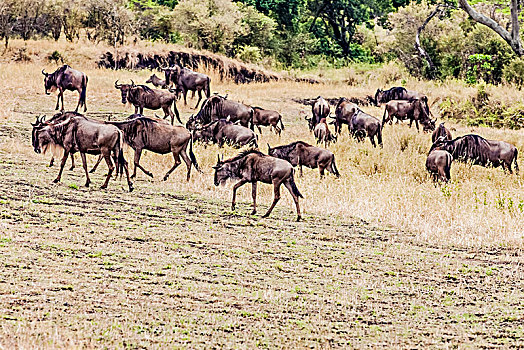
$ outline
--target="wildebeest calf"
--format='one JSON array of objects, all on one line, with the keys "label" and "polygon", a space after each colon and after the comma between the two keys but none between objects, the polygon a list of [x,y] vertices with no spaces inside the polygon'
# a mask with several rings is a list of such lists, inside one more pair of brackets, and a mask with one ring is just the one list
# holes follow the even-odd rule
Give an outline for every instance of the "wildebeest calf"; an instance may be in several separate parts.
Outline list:
[{"label": "wildebeest calf", "polygon": [[310,145],[302,141],[297,141],[290,144],[271,148],[268,143],[268,155],[286,160],[294,166],[299,166],[300,176],[302,176],[302,166],[305,166],[314,169],[318,167],[320,172],[320,177],[324,177],[324,169],[339,177],[340,175],[336,166],[334,154],[331,151]]},{"label": "wildebeest calf", "polygon": [[[252,107],[254,112],[253,115],[253,124],[257,126],[260,134],[262,134],[262,130],[261,130],[260,126],[270,126],[270,130],[272,127],[279,136],[280,136],[282,130],[284,130],[284,125],[282,121],[282,116],[276,111],[263,109],[259,107]],[[278,123],[281,123],[279,128]]]},{"label": "wildebeest calf", "polygon": [[253,209],[252,214],[256,214],[256,197],[257,181],[274,185],[274,199],[272,204],[263,217],[268,217],[280,198],[280,187],[283,183],[291,194],[296,205],[297,215],[297,221],[301,220],[299,201],[299,197],[303,197],[296,186],[294,179],[294,170],[291,164],[287,161],[263,154],[256,150],[249,150],[241,153],[235,157],[224,161],[219,158],[217,163],[213,168],[215,169],[214,182],[216,186],[223,184],[229,179],[240,180],[233,186],[232,210],[235,210],[236,200],[236,193],[237,189],[247,183],[251,183],[252,187]]},{"label": "wildebeest calf", "polygon": [[327,147],[332,142],[336,142],[337,140],[336,136],[332,134],[331,133],[329,129],[328,125],[326,121],[326,118],[322,118],[319,123],[315,126],[314,131],[314,135],[317,141],[317,144],[324,142],[324,146]]},{"label": "wildebeest calf", "polygon": [[444,122],[442,122],[439,126],[432,134],[432,142],[435,143],[435,142],[438,138],[442,136],[445,137],[446,140],[452,140],[452,135],[450,131],[444,126]]},{"label": "wildebeest calf", "polygon": [[368,136],[374,148],[376,145],[374,138],[377,137],[378,144],[382,147],[382,142],[381,125],[380,120],[370,115],[365,113],[359,109],[353,116],[350,121],[349,128],[350,132],[359,142],[363,140],[366,136]]},{"label": "wildebeest calf", "polygon": [[150,83],[154,85],[155,87],[159,87],[163,89],[167,89],[168,87],[165,80],[162,79],[156,76],[156,74],[152,74],[145,83]]},{"label": "wildebeest calf", "polygon": [[258,147],[256,136],[254,132],[248,128],[241,125],[234,124],[228,120],[220,119],[193,131],[194,139],[204,142],[208,142],[210,141],[216,143],[221,147],[226,143],[234,147],[239,147],[247,145],[254,147]]},{"label": "wildebeest calf", "polygon": [[449,152],[442,150],[432,150],[428,155],[426,162],[426,168],[432,176],[434,181],[440,180],[446,182],[450,181],[450,171],[451,165],[453,158]]}]

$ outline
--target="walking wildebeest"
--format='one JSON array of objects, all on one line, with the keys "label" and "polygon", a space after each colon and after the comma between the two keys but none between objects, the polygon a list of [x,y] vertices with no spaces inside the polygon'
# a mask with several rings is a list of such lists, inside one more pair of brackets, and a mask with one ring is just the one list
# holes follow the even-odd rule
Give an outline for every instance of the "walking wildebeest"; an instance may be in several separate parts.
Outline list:
[{"label": "walking wildebeest", "polygon": [[324,146],[327,147],[331,142],[335,142],[337,141],[337,137],[330,132],[328,125],[326,121],[326,118],[322,118],[317,124],[314,129],[314,135],[317,141],[317,144],[324,142]]},{"label": "walking wildebeest", "polygon": [[79,95],[79,100],[75,112],[78,112],[78,108],[84,106],[84,112],[87,111],[86,98],[86,92],[88,80],[87,75],[80,71],[74,69],[67,65],[64,65],[52,73],[46,73],[43,68],[42,73],[45,76],[44,81],[45,93],[48,95],[57,89],[59,90],[55,109],[58,111],[60,99],[61,101],[61,111],[64,111],[64,101],[63,96],[64,90],[78,91]]},{"label": "walking wildebeest", "polygon": [[339,99],[339,101],[336,107],[334,120],[333,124],[335,125],[335,133],[340,134],[341,132],[342,124],[348,124],[348,131],[350,131],[350,123],[353,116],[358,112],[359,108],[357,105],[351,102],[347,98],[343,97]]},{"label": "walking wildebeest", "polygon": [[502,166],[504,172],[507,168],[511,174],[512,172],[511,164],[514,162],[517,175],[519,171],[517,160],[518,152],[517,148],[512,144],[502,141],[487,140],[478,135],[469,134],[450,141],[446,140],[444,136],[439,137],[429,150],[444,150],[449,152],[455,160],[466,162],[471,161],[473,165],[490,166],[495,167]]},{"label": "walking wildebeest", "polygon": [[411,127],[414,120],[416,127],[419,132],[419,120],[423,127],[423,131],[427,132],[435,129],[436,117],[433,121],[429,117],[422,101],[417,99],[411,101],[403,100],[394,100],[387,102],[385,108],[383,116],[382,127],[389,121],[391,125],[394,116],[398,120],[403,120],[410,119],[409,127]]},{"label": "walking wildebeest", "polygon": [[290,144],[271,148],[268,143],[268,154],[274,157],[283,159],[289,162],[293,166],[299,166],[300,176],[302,176],[302,166],[305,166],[314,169],[318,167],[321,179],[324,175],[324,169],[338,177],[341,176],[340,175],[336,166],[334,154],[331,151],[310,145],[302,141],[297,141]]},{"label": "walking wildebeest", "polygon": [[452,135],[450,131],[444,126],[444,122],[442,122],[439,126],[432,134],[432,143],[436,143],[435,142],[439,137],[444,136],[446,140],[452,140]]},{"label": "walking wildebeest", "polygon": [[224,143],[226,143],[234,147],[239,147],[247,145],[258,148],[257,139],[255,133],[251,130],[243,126],[234,124],[228,120],[223,119],[219,119],[193,131],[193,135],[195,135],[195,139],[205,142],[210,141],[218,143],[219,147],[223,147]]},{"label": "walking wildebeest", "polygon": [[350,120],[349,127],[350,132],[360,143],[367,136],[368,136],[374,148],[376,145],[374,138],[377,137],[378,144],[382,147],[382,143],[381,124],[379,119],[368,114],[359,109],[355,113]]},{"label": "walking wildebeest", "polygon": [[176,63],[173,67],[161,68],[165,73],[165,78],[167,86],[174,82],[177,89],[183,93],[185,105],[187,105],[187,91],[192,91],[194,98],[194,93],[198,91],[199,99],[195,108],[197,108],[202,98],[202,91],[203,89],[207,98],[211,97],[210,88],[210,79],[207,75],[190,70],[177,64]]},{"label": "walking wildebeest", "polygon": [[157,74],[153,74],[144,82],[146,83],[150,83],[154,85],[155,87],[159,87],[162,89],[167,89],[168,87],[165,80],[163,80],[160,78],[155,75]]},{"label": "walking wildebeest", "polygon": [[[135,114],[143,114],[144,108],[155,110],[162,108],[164,112],[164,120],[170,115],[172,126],[174,123],[174,116],[176,115],[177,120],[181,123],[181,122],[178,110],[176,106],[176,93],[171,90],[166,91],[157,89],[152,89],[144,85],[136,85],[131,79],[131,84],[118,84],[118,79],[115,83],[115,88],[121,90],[122,104],[126,104],[128,101],[135,106]],[[175,112],[175,115],[171,109],[172,104]]]},{"label": "walking wildebeest", "polygon": [[[56,124],[61,122],[65,120],[66,113],[60,113],[55,115],[50,119],[46,121],[44,116],[40,117],[36,116],[36,122],[31,124],[33,127],[33,132],[32,139],[34,139],[34,134],[37,129],[47,125]],[[48,149],[54,150],[56,147],[61,148],[61,146],[51,141],[41,150],[44,155]],[[71,166],[69,170],[73,170],[75,167],[74,156],[72,152],[70,156],[71,160]],[[54,163],[54,159],[55,155],[53,151],[53,153],[48,167],[52,167]]]},{"label": "walking wildebeest", "polygon": [[248,127],[253,131],[253,117],[254,111],[250,106],[237,102],[229,100],[225,97],[214,95],[204,101],[200,110],[196,116],[190,117],[186,125],[189,130],[195,129],[198,125],[205,125],[219,119],[225,119],[229,117],[232,123],[239,122],[243,127]]},{"label": "walking wildebeest", "polygon": [[122,132],[117,127],[88,119],[81,115],[73,115],[58,124],[47,125],[42,127],[38,126],[34,126],[32,143],[36,153],[41,153],[42,148],[45,148],[51,142],[59,145],[64,148],[64,155],[61,162],[61,166],[57,178],[53,181],[56,183],[60,181],[64,166],[70,153],[80,152],[86,176],[86,182],[85,186],[88,187],[91,182],[87,168],[86,153],[93,154],[102,154],[108,166],[109,170],[105,181],[101,188],[106,189],[114,168],[111,156],[115,159],[117,168],[121,171],[125,169],[130,193],[133,189],[133,185],[129,177],[127,163],[123,155],[123,149],[124,137]]},{"label": "walking wildebeest", "polygon": [[[161,120],[157,120],[140,115],[135,114],[130,116],[127,121],[115,122],[105,122],[115,126],[124,132],[124,141],[135,151],[133,173],[131,178],[135,177],[137,167],[143,171],[148,176],[153,177],[153,174],[142,167],[139,163],[142,151],[147,150],[154,153],[163,154],[172,153],[175,162],[171,169],[165,175],[163,179],[165,182],[171,173],[181,164],[180,156],[186,164],[187,168],[187,181],[189,181],[191,172],[192,163],[199,172],[200,170],[192,148],[192,136],[190,132],[182,126],[173,126]],[[189,158],[186,152],[189,143]],[[92,170],[96,170],[96,165]]]},{"label": "walking wildebeest", "polygon": [[247,183],[252,183],[252,188],[253,208],[252,215],[256,214],[256,197],[257,181],[274,185],[274,199],[272,204],[266,213],[263,217],[268,217],[280,198],[280,187],[283,183],[291,194],[296,205],[297,215],[297,221],[301,220],[299,201],[299,197],[303,197],[296,186],[294,179],[294,169],[290,163],[281,159],[266,155],[256,150],[248,150],[241,153],[235,157],[224,161],[219,158],[217,163],[213,168],[215,169],[214,182],[215,186],[222,185],[229,179],[240,180],[233,186],[232,210],[235,209],[237,189]]},{"label": "walking wildebeest", "polygon": [[450,171],[453,158],[449,152],[442,150],[433,150],[429,152],[426,162],[426,168],[428,172],[432,175],[433,181],[442,180],[440,181],[448,182],[450,179]]},{"label": "walking wildebeest", "polygon": [[311,119],[306,118],[306,121],[307,119],[309,125],[310,131],[313,131],[314,127],[319,123],[322,118],[327,118],[330,113],[330,106],[328,102],[322,97],[318,96],[316,100],[314,102],[312,106],[312,113],[313,115]]},{"label": "walking wildebeest", "polygon": [[[262,133],[260,126],[269,126],[274,129],[276,134],[280,135],[282,130],[284,130],[284,125],[282,121],[282,116],[276,111],[270,110],[266,110],[262,108],[258,107],[252,107],[254,112],[253,117],[253,124],[257,126],[260,134]],[[277,125],[280,121],[280,127]]]}]

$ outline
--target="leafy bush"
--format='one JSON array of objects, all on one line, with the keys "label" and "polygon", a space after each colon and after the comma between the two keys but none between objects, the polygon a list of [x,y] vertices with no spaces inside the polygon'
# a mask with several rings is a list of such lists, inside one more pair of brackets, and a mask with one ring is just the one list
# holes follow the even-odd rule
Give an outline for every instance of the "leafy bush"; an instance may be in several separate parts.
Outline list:
[{"label": "leafy bush", "polygon": [[515,84],[520,90],[524,82],[524,60],[521,58],[517,58],[505,67],[503,71],[504,80],[511,84]]}]

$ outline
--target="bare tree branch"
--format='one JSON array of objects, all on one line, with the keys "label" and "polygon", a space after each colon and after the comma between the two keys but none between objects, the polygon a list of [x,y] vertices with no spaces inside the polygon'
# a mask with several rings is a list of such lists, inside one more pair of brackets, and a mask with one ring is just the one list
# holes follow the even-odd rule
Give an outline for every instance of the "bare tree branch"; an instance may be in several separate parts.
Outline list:
[{"label": "bare tree branch", "polygon": [[518,17],[520,10],[518,0],[511,0],[511,33],[509,32],[492,19],[476,11],[468,4],[467,0],[459,0],[459,6],[475,21],[484,25],[485,25],[494,31],[511,46],[512,50],[519,56],[524,56],[524,51],[523,46],[519,36],[519,27]]}]

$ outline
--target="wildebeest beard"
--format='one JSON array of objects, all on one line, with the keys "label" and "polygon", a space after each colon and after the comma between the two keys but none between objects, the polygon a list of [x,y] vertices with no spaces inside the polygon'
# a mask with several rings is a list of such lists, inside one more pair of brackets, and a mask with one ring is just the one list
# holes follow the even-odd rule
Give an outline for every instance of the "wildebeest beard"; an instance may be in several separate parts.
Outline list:
[{"label": "wildebeest beard", "polygon": [[195,117],[196,120],[203,124],[207,124],[211,122],[213,115],[222,116],[223,114],[223,99],[217,96],[213,96],[205,101],[203,105],[198,113]]}]

